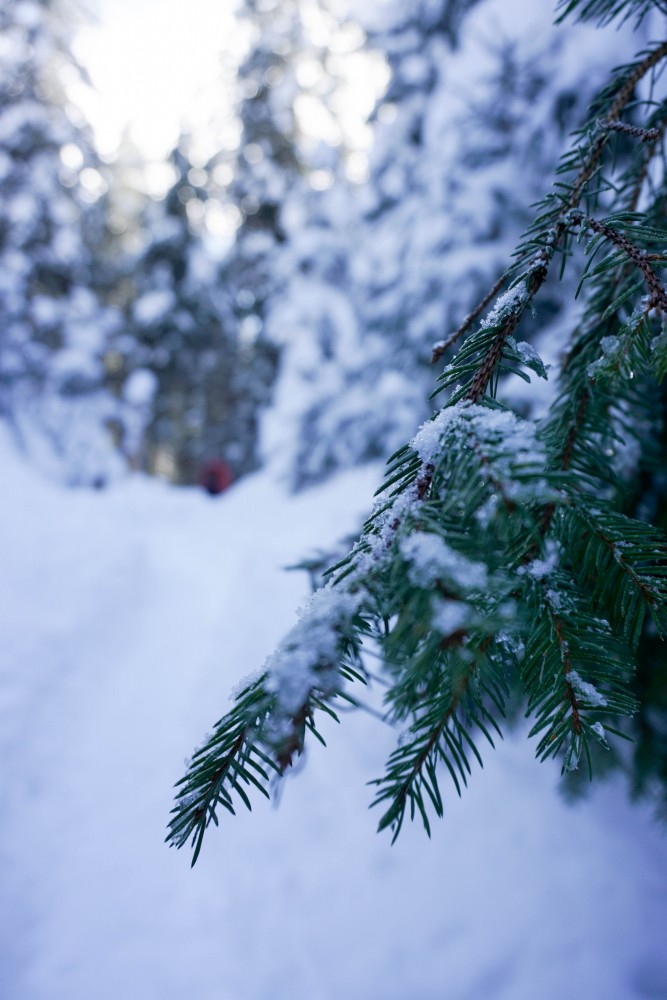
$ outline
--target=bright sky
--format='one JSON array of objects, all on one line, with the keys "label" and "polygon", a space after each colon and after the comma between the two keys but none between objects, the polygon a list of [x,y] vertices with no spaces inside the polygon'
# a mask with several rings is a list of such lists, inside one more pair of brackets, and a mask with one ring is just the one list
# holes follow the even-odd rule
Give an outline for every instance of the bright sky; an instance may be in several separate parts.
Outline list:
[{"label": "bright sky", "polygon": [[[232,93],[234,67],[241,61],[249,43],[247,26],[235,19],[236,0],[89,0],[98,22],[81,29],[75,43],[75,53],[88,72],[95,90],[75,85],[72,95],[93,127],[101,156],[112,158],[125,131],[151,166],[144,170],[144,182],[153,193],[163,192],[170,179],[161,163],[171,151],[184,128],[190,128],[198,142],[189,151],[205,163],[224,134],[220,126],[226,110],[233,114]],[[318,81],[324,74],[321,66],[305,56],[297,65],[297,77],[306,90],[294,103],[301,134],[311,145],[344,143],[347,151],[346,168],[350,178],[361,183],[367,175],[367,151],[373,137],[367,119],[388,81],[388,69],[381,54],[365,52],[363,31],[350,20],[343,25],[327,19],[316,4],[303,0],[302,13],[311,38],[329,48],[329,66],[337,81],[330,108],[318,98]],[[328,187],[333,178],[327,170],[315,170],[310,174],[313,187]],[[209,139],[215,146],[206,149]]]},{"label": "bright sky", "polygon": [[100,152],[112,154],[124,129],[129,127],[133,139],[149,159],[161,159],[175,143],[183,120],[205,122],[214,104],[225,106],[220,72],[222,52],[225,48],[232,54],[241,43],[233,14],[234,4],[226,0],[96,0],[93,8],[98,16],[98,24],[82,29],[76,43],[76,53],[90,74],[97,94],[76,96],[94,127]]}]

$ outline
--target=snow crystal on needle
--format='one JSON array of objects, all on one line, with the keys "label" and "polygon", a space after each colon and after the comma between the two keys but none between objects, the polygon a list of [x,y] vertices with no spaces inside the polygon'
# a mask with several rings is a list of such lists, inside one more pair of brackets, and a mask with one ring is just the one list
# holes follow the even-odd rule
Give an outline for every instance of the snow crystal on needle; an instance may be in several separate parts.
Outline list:
[{"label": "snow crystal on needle", "polygon": [[504,630],[497,633],[496,640],[501,645],[510,653],[515,656],[518,660],[523,660],[525,653],[525,645],[521,636]]},{"label": "snow crystal on needle", "polygon": [[606,744],[605,732],[604,728],[600,722],[596,722],[590,727],[596,735],[602,742]]},{"label": "snow crystal on needle", "polygon": [[[558,565],[561,551],[561,547],[557,541],[550,539],[546,542],[544,559],[534,559],[519,569],[518,574],[521,575],[527,574],[536,580],[541,580],[552,572]],[[560,600],[558,595],[554,593],[554,597]]]},{"label": "snow crystal on needle", "polygon": [[621,338],[614,336],[606,336],[601,339],[600,344],[602,354],[600,358],[590,364],[587,369],[587,375],[592,378],[595,378],[597,374],[604,373],[610,363],[613,363],[620,353],[623,345]]},{"label": "snow crystal on needle", "polygon": [[518,311],[526,300],[527,294],[525,285],[522,281],[521,283],[503,293],[496,301],[493,308],[481,322],[481,327],[485,328],[496,325],[504,319],[510,314]]},{"label": "snow crystal on needle", "polygon": [[459,421],[462,408],[461,406],[450,406],[443,409],[433,418],[422,424],[417,433],[410,443],[410,447],[417,453],[424,464],[433,464],[439,451],[442,438],[445,433],[451,426]]},{"label": "snow crystal on needle", "polygon": [[466,626],[470,619],[470,608],[463,601],[441,600],[434,603],[432,623],[434,628],[444,636],[451,635]]},{"label": "snow crystal on needle", "polygon": [[575,693],[592,707],[604,707],[608,704],[606,698],[591,684],[583,680],[576,670],[570,670],[567,674],[567,680]]},{"label": "snow crystal on needle", "polygon": [[514,348],[520,359],[521,363],[535,371],[542,378],[547,379],[549,366],[545,365],[539,354],[531,344],[525,341],[516,342],[513,338],[508,338],[508,344]]},{"label": "snow crystal on needle", "polygon": [[463,590],[482,590],[487,584],[488,570],[483,563],[470,560],[447,545],[438,535],[422,532],[416,532],[400,540],[400,550],[403,557],[409,564],[408,574],[412,584],[423,588],[431,586],[439,579],[446,578]]},{"label": "snow crystal on needle", "polygon": [[539,354],[531,344],[525,341],[516,342],[516,349],[521,359],[524,363],[535,362],[542,363],[542,360]]}]

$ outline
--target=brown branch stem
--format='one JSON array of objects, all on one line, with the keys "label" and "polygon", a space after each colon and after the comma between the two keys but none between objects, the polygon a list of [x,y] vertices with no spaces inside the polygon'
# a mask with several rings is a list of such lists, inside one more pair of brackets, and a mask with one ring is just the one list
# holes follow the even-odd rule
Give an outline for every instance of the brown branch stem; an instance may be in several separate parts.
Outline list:
[{"label": "brown branch stem", "polygon": [[602,222],[579,213],[572,216],[572,223],[583,223],[595,232],[603,236],[626,253],[626,254],[643,273],[645,281],[651,295],[651,306],[667,312],[667,295],[662,283],[653,269],[648,262],[646,255],[628,239],[626,235]]},{"label": "brown branch stem", "polygon": [[612,121],[606,120],[602,120],[598,123],[600,128],[609,131],[614,131],[628,135],[632,137],[639,138],[642,143],[654,142],[660,137],[660,129],[655,127],[651,128],[644,128],[639,126],[635,126],[618,120]]},{"label": "brown branch stem", "polygon": [[563,673],[564,673],[567,696],[572,713],[572,727],[578,736],[581,732],[582,727],[581,721],[579,704],[574,690],[572,686],[568,681],[568,676],[572,669],[571,656],[569,649],[569,645],[564,635],[561,621],[556,614],[554,609],[547,600],[551,616],[564,668]]}]

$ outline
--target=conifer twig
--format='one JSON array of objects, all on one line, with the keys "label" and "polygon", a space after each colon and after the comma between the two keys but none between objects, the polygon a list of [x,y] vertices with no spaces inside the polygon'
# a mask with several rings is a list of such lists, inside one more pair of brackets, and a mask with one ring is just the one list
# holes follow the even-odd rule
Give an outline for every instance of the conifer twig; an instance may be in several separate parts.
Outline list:
[{"label": "conifer twig", "polygon": [[[575,418],[569,429],[566,439],[561,458],[560,468],[565,472],[569,469],[576,442],[584,423],[584,418],[591,396],[590,384],[585,384],[581,390]],[[627,205],[628,211],[632,213],[636,212],[643,186],[647,176],[651,162],[659,148],[656,141],[645,154],[640,172],[636,179]],[[555,512],[555,507],[552,503],[545,508],[541,528],[541,536],[545,536],[549,528]],[[667,118],[663,117],[655,128],[650,131],[657,133],[656,138],[662,137],[667,129]],[[645,262],[659,261],[665,259],[663,254],[647,254],[642,257]],[[614,281],[613,291],[609,292],[609,298],[613,301],[621,278],[618,274]],[[600,119],[598,127],[604,127],[604,119]],[[570,356],[569,353],[564,362],[566,368]]]},{"label": "conifer twig", "polygon": [[439,342],[434,345],[431,360],[431,364],[435,364],[452,345],[462,336],[466,333],[474,322],[493,299],[502,287],[506,279],[506,274],[503,274],[475,308],[468,314],[455,332],[448,338],[444,341]]},{"label": "conifer twig", "polygon": [[[568,431],[560,462],[560,468],[564,473],[569,470],[573,455],[575,443],[584,423],[585,416],[591,396],[590,388],[586,385],[581,394],[575,418]],[[552,500],[544,508],[540,524],[540,538],[545,538],[551,526],[556,510],[556,505]],[[538,551],[538,546],[536,541],[528,551],[524,562],[528,562],[537,557]]]},{"label": "conifer twig", "polygon": [[582,224],[603,236],[624,251],[627,255],[643,273],[648,288],[651,293],[651,306],[659,308],[667,313],[667,295],[663,285],[648,262],[647,256],[628,239],[626,235],[606,224],[580,213],[576,213],[571,216],[573,224]]},{"label": "conifer twig", "polygon": [[590,518],[586,518],[586,522],[590,530],[594,532],[611,554],[614,560],[621,569],[623,573],[627,575],[633,585],[641,594],[643,599],[651,606],[657,605],[656,596],[649,585],[641,578],[633,567],[624,556],[622,546],[608,535],[601,526],[597,524]]},{"label": "conifer twig", "polygon": [[[628,206],[630,211],[636,211],[644,184],[648,175],[650,164],[660,147],[657,141],[647,149],[641,169],[636,179],[635,185]],[[657,128],[659,138],[663,137],[667,126],[667,118],[664,117]]]},{"label": "conifer twig", "polygon": [[[602,129],[577,177],[561,210],[548,242],[542,248],[526,280],[527,296],[520,309],[509,314],[491,344],[479,367],[466,396],[470,401],[477,403],[482,398],[499,362],[507,339],[513,334],[525,309],[545,281],[548,273],[548,267],[559,244],[568,231],[572,222],[572,213],[577,209],[585,187],[599,165],[605,147],[608,141],[608,132]],[[667,55],[667,40],[636,65],[620,89],[608,112],[602,119],[603,125],[618,120],[619,114],[631,99],[637,83]]]},{"label": "conifer twig", "polygon": [[657,141],[661,133],[660,129],[655,127],[649,128],[645,128],[620,121],[621,120],[610,121],[602,119],[598,123],[598,127],[603,130],[614,131],[638,138],[644,143]]},{"label": "conifer twig", "polygon": [[402,783],[395,801],[400,809],[404,808],[405,802],[412,784],[419,775],[457,709],[470,681],[470,675],[466,675],[459,687],[454,693],[451,701],[424,747],[415,758],[407,777]]}]

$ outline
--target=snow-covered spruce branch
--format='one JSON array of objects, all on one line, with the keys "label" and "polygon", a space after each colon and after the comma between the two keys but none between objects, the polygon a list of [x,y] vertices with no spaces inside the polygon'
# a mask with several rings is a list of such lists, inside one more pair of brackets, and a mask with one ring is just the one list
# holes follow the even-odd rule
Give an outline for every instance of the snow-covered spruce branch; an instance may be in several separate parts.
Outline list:
[{"label": "snow-covered spruce branch", "polygon": [[[580,475],[590,475],[594,484],[613,475],[608,459],[614,448],[602,444],[610,434],[609,412],[623,404],[638,406],[639,379],[632,380],[641,373],[652,380],[663,377],[667,368],[660,348],[663,338],[657,337],[649,322],[649,315],[654,305],[651,296],[639,298],[642,278],[637,279],[632,256],[641,260],[640,272],[653,261],[660,262],[662,255],[649,252],[652,246],[663,247],[667,233],[657,227],[664,219],[659,199],[640,217],[635,210],[652,160],[659,148],[655,145],[639,162],[632,160],[616,183],[619,203],[625,208],[610,220],[630,230],[639,221],[634,237],[644,248],[633,247],[633,255],[628,255],[625,245],[616,257],[612,255],[593,268],[594,259],[604,240],[591,240],[586,247],[588,259],[579,288],[585,279],[589,287],[588,301],[580,324],[573,333],[570,347],[562,366],[559,395],[552,407],[545,432],[549,441],[555,467],[567,472],[573,464]],[[659,124],[660,135],[664,133],[666,108],[659,104],[650,120]],[[664,290],[653,271],[649,282],[659,305],[664,296]],[[548,530],[555,510],[551,504],[546,510],[543,521],[543,534]],[[630,317],[622,313],[628,302],[637,303]]]},{"label": "snow-covered spruce branch", "polygon": [[[650,420],[651,393],[667,367],[661,311],[664,293],[648,257],[659,263],[665,236],[659,226],[665,204],[653,196],[643,213],[629,216],[646,173],[646,157],[632,160],[610,184],[599,184],[612,129],[597,128],[599,118],[612,124],[632,99],[637,83],[667,56],[667,42],[624,70],[597,102],[576,146],[559,165],[560,188],[545,198],[507,276],[465,320],[467,336],[439,379],[439,390],[451,390],[445,406],[388,463],[385,481],[358,544],[335,568],[257,679],[247,684],[192,761],[182,781],[168,839],[179,847],[191,841],[197,857],[208,822],[217,822],[217,807],[233,812],[237,800],[250,807],[249,791],[268,793],[272,773],[280,777],[303,750],[308,731],[317,737],[317,711],[333,715],[350,682],[367,680],[363,652],[368,643],[384,662],[387,719],[403,727],[401,739],[376,787],[376,802],[385,808],[379,824],[397,834],[408,809],[429,827],[429,811],[444,812],[438,773],[445,769],[459,793],[480,754],[475,741],[499,730],[510,684],[523,688],[540,758],[561,755],[564,769],[575,768],[583,755],[591,763],[589,742],[604,747],[637,707],[630,686],[646,612],[662,635],[666,631],[667,543],[659,529],[622,514],[624,471],[618,469],[619,442]],[[543,283],[556,252],[567,256],[577,228],[596,211],[603,190],[616,192],[594,239],[613,244],[611,256],[593,267],[597,246],[592,240],[582,286],[586,304],[561,372],[559,393],[545,418],[538,423],[511,412],[495,398],[503,374],[547,376],[536,350],[513,335]],[[472,323],[494,302],[472,333]]]},{"label": "snow-covered spruce branch", "polygon": [[[595,132],[599,133],[591,145],[576,149],[563,158],[558,173],[563,176],[574,174],[572,181],[559,183],[562,191],[544,199],[542,212],[529,232],[527,239],[517,252],[517,261],[512,270],[515,277],[502,309],[496,306],[492,328],[495,334],[487,342],[479,364],[474,369],[466,389],[466,397],[475,402],[479,401],[497,372],[508,338],[512,337],[524,313],[547,278],[551,261],[569,235],[584,192],[599,166],[609,139],[609,132],[598,127],[599,115],[582,131],[588,137]],[[602,124],[615,121],[632,98],[635,88],[642,78],[667,56],[667,42],[663,42],[640,61],[623,69],[620,79],[600,101],[609,105],[601,117]],[[451,385],[451,378],[444,378],[441,386]]]},{"label": "snow-covered spruce branch", "polygon": [[215,724],[214,729],[190,760],[187,772],[180,782],[167,840],[179,848],[190,840],[194,850],[192,865],[198,857],[206,828],[210,822],[218,823],[217,812],[219,806],[233,814],[236,799],[251,809],[248,793],[253,787],[266,796],[271,773],[281,776],[303,750],[307,730],[321,740],[314,721],[316,710],[337,718],[333,706],[340,697],[345,697],[342,688],[345,681],[366,680],[359,656],[359,638],[365,630],[364,621],[356,619],[360,603],[358,596],[346,590],[327,587],[316,592],[302,611],[299,619],[283,643],[269,659],[260,675],[245,682],[235,697],[234,709]]},{"label": "snow-covered spruce branch", "polygon": [[[442,762],[459,792],[470,770],[470,755],[481,761],[470,731],[473,726],[489,740],[504,706],[508,669],[520,662],[520,653],[531,640],[520,607],[527,606],[535,584],[552,570],[553,556],[526,564],[526,547],[535,543],[537,515],[545,501],[558,504],[564,495],[558,484],[544,475],[545,453],[532,425],[504,409],[461,402],[445,409],[422,428],[400,460],[404,475],[398,486],[394,469],[384,489],[392,494],[388,501],[381,500],[362,540],[338,571],[337,581],[318,592],[261,677],[241,692],[235,707],[192,760],[175,810],[170,839],[179,846],[192,838],[197,855],[207,823],[215,819],[218,804],[233,812],[233,793],[249,807],[245,785],[266,789],[270,767],[281,775],[303,748],[307,728],[316,733],[314,719],[317,709],[329,712],[346,679],[364,679],[360,648],[368,634],[381,646],[393,683],[388,695],[389,716],[397,721],[415,716],[406,736],[390,760],[386,777],[378,781],[377,803],[390,802],[379,824],[399,831],[407,807],[426,818],[425,793],[439,815],[443,804],[435,775],[436,762]],[[530,708],[539,712],[538,728],[545,724],[544,704],[557,715],[550,731],[558,733],[548,748],[557,753],[569,732],[568,765],[578,758],[587,736],[602,737],[598,715],[583,726],[584,712],[565,677],[554,696],[535,695]],[[615,641],[607,626],[594,619],[595,643],[603,636],[609,650]],[[588,638],[570,641],[580,672]],[[503,542],[505,550],[484,561],[472,555],[488,551],[491,540]],[[605,707],[625,709],[632,703],[605,694]],[[550,609],[562,600],[556,589],[548,589]],[[463,495],[468,503],[464,518],[456,509]],[[425,474],[429,480],[428,497],[419,486]],[[556,637],[565,627],[552,615]],[[499,486],[511,503],[498,499]],[[580,683],[592,684],[589,670]],[[538,645],[541,614],[535,624]]]},{"label": "snow-covered spruce branch", "polygon": [[[638,192],[645,179],[649,157],[637,164],[633,162],[617,182],[619,201],[628,207],[614,217],[618,225],[632,229],[637,224],[633,239],[645,246],[633,248],[641,257],[640,275],[625,246],[593,267],[595,255],[604,245],[605,235],[590,241],[586,247],[587,261],[579,287],[586,283],[589,289],[582,320],[573,332],[570,346],[562,365],[558,395],[551,409],[545,431],[557,467],[562,470],[577,469],[580,487],[587,480],[596,491],[601,481],[614,479],[613,461],[615,450],[613,421],[624,408],[645,412],[645,420],[651,422],[652,395],[646,393],[642,378],[654,385],[667,371],[662,345],[665,339],[658,325],[652,295],[642,296],[643,267],[660,258],[650,248],[664,246],[666,232],[658,227],[665,221],[661,200],[655,200],[640,217],[636,212]],[[653,271],[650,284],[658,286],[658,303],[664,296],[664,290]],[[664,109],[660,108],[656,116],[664,116]],[[545,524],[549,522],[552,511],[547,513]]]}]

